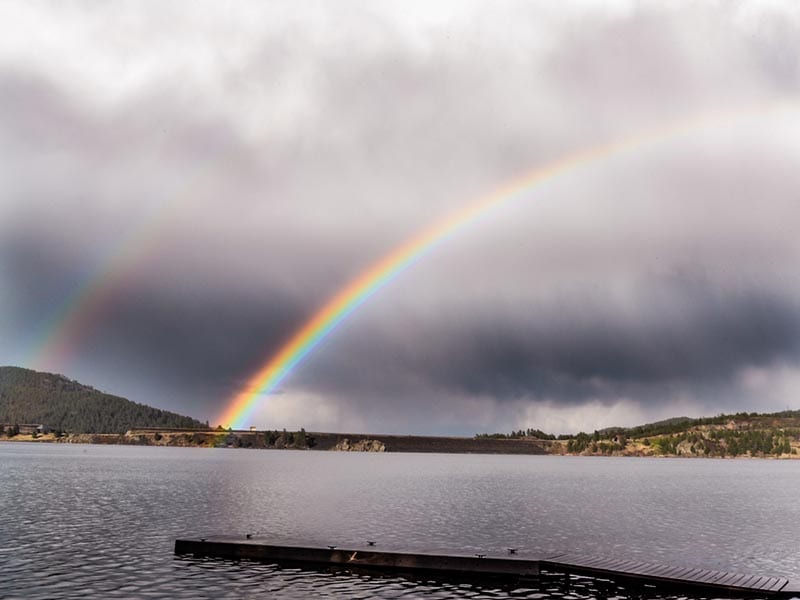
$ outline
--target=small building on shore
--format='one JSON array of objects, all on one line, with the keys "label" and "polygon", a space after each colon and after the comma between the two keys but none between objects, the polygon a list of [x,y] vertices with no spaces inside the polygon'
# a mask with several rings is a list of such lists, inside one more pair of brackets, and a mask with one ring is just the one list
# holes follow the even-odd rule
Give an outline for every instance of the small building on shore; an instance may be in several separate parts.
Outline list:
[{"label": "small building on shore", "polygon": [[34,433],[39,434],[45,434],[50,432],[49,428],[42,424],[19,424],[19,433],[25,435],[29,435]]}]

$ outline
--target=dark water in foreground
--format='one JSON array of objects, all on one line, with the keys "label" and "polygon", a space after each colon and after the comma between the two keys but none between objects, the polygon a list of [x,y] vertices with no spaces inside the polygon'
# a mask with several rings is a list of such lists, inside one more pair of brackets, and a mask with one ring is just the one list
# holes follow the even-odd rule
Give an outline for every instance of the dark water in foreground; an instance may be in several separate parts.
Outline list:
[{"label": "dark water in foreground", "polygon": [[[559,577],[511,585],[455,583],[321,571],[305,571],[252,563],[175,557],[172,551],[175,537],[255,532],[328,544],[375,539],[384,547],[480,553],[507,548],[568,550],[693,566],[800,578],[800,461],[690,460],[453,455],[364,454],[0,443],[0,598],[318,598],[630,598],[643,592],[588,578],[576,579],[567,591]],[[646,597],[669,597],[650,589]]]}]

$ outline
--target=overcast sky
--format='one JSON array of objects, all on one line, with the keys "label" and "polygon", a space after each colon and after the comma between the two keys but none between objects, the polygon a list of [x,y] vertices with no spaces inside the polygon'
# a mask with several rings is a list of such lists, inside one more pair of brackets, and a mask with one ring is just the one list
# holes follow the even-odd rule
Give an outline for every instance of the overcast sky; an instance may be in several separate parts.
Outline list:
[{"label": "overcast sky", "polygon": [[[525,2],[2,2],[0,15],[0,363],[49,369],[133,400],[213,421],[251,374],[333,293],[393,247],[429,224],[537,166],[571,153],[699,116],[702,125],[585,165],[532,189],[451,238],[366,302],[255,411],[254,425],[325,430],[469,434],[532,427],[558,433],[640,423],[672,416],[800,409],[800,4],[788,2]],[[56,364],[44,364],[41,341],[69,297],[91,280],[102,301],[86,314]]]}]

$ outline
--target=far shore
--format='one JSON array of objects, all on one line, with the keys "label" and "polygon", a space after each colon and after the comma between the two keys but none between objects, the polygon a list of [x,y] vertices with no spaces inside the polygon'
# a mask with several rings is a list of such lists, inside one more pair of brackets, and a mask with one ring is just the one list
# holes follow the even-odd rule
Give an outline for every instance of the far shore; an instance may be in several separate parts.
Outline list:
[{"label": "far shore", "polygon": [[277,449],[323,451],[430,453],[453,454],[547,455],[560,456],[610,456],[672,458],[723,458],[791,460],[800,458],[798,454],[772,454],[762,455],[740,454],[736,456],[708,456],[684,454],[656,454],[651,447],[639,442],[626,445],[625,449],[612,452],[568,452],[565,442],[558,440],[546,440],[531,438],[519,438],[503,439],[474,437],[362,434],[321,432],[303,432],[303,444],[292,440],[299,433],[258,431],[141,429],[128,431],[124,434],[63,434],[57,437],[54,433],[40,434],[19,434],[11,438],[1,437],[0,442],[68,444],[125,445],[174,447]]}]

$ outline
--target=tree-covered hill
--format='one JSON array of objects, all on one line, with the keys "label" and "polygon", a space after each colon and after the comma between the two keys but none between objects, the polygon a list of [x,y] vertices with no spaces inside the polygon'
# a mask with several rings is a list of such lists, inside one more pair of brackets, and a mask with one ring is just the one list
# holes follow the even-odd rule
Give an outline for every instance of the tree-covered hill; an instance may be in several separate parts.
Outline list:
[{"label": "tree-covered hill", "polygon": [[130,401],[124,398],[107,394],[59,375],[15,367],[0,367],[0,424],[40,423],[52,429],[73,433],[123,433],[129,429],[154,427],[207,429],[207,425],[192,418]]},{"label": "tree-covered hill", "polygon": [[532,437],[543,440],[556,440],[549,445],[552,453],[603,455],[742,457],[789,457],[800,456],[800,411],[789,410],[776,413],[750,413],[722,414],[711,417],[698,418],[678,417],[634,427],[611,427],[588,433],[584,432],[555,436],[533,429],[513,431],[509,434],[491,434],[490,437],[518,438]]}]

